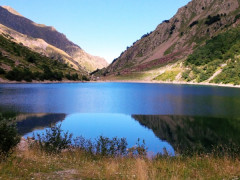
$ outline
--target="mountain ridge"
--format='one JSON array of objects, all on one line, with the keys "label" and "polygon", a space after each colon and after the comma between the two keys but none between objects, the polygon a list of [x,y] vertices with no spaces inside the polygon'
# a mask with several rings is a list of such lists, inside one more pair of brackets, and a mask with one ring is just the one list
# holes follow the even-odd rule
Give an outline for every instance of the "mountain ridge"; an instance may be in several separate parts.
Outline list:
[{"label": "mountain ridge", "polygon": [[72,57],[73,60],[82,66],[86,68],[87,71],[93,71],[96,69],[100,69],[107,66],[109,64],[103,59],[95,58],[95,57],[87,53],[83,50],[82,51],[81,47],[68,40],[66,36],[63,34],[58,32],[55,28],[51,26],[47,26],[40,24],[38,24],[22,16],[16,11],[13,9],[9,7],[4,6],[0,6],[0,24],[1,24],[18,32],[22,34],[24,34],[34,38],[42,39],[47,42],[47,43],[56,47],[57,48],[62,50]]}]

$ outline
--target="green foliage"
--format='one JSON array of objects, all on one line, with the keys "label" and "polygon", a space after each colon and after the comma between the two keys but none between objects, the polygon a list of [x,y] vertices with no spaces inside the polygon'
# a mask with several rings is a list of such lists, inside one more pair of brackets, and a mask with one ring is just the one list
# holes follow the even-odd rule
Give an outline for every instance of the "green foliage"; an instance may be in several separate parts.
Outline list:
[{"label": "green foliage", "polygon": [[149,36],[152,32],[144,34],[141,38],[142,39]]},{"label": "green foliage", "polygon": [[82,77],[82,81],[90,81],[88,77],[84,75]]},{"label": "green foliage", "polygon": [[227,57],[225,55],[229,50],[234,51],[234,49],[231,50],[231,48],[235,45],[240,43],[240,33],[239,28],[235,28],[219,35],[207,41],[205,45],[196,49],[187,59],[186,62],[187,66],[189,64],[193,64],[197,66],[202,65],[208,64],[210,62],[216,59],[225,60],[223,59]]},{"label": "green foliage", "polygon": [[13,69],[4,73],[0,68],[0,74],[5,74],[5,78],[9,80],[21,81],[24,80],[30,82],[33,80],[43,81],[44,80],[53,80],[60,81],[64,78],[74,80],[79,80],[80,73],[73,69],[67,66],[68,65],[56,60],[51,59],[47,57],[32,51],[25,47],[9,40],[0,35],[0,47],[7,53],[17,57],[18,61],[18,65],[17,68],[14,61],[8,56],[3,56],[1,52],[0,57],[0,64],[5,64],[11,67]]},{"label": "green foliage", "polygon": [[192,80],[190,76],[190,74],[191,70],[187,70],[182,73],[182,78],[187,81],[191,81]]},{"label": "green foliage", "polygon": [[0,114],[0,159],[1,157],[1,156],[5,156],[9,155],[12,151],[13,148],[17,146],[17,145],[20,141],[20,138],[17,131],[15,124],[14,124],[11,122],[12,120],[8,114]]},{"label": "green foliage", "polygon": [[95,138],[95,142],[89,139],[85,139],[85,138],[81,136],[73,139],[71,134],[67,132],[65,134],[61,128],[61,125],[58,125],[46,130],[45,133],[37,134],[37,140],[34,144],[40,146],[40,150],[47,153],[51,154],[55,154],[59,153],[63,150],[72,148],[73,149],[79,149],[93,156],[108,156],[112,157],[132,155],[137,156],[146,156],[147,152],[147,148],[145,146],[145,140],[141,143],[139,138],[135,147],[131,148],[132,149],[127,150],[127,142],[125,138],[119,138],[115,137],[111,139],[110,138],[101,136],[96,139]]},{"label": "green foliage", "polygon": [[37,58],[33,56],[29,56],[28,58],[27,56],[27,61],[31,63],[35,63],[37,59]]},{"label": "green foliage", "polygon": [[199,21],[194,21],[188,26],[191,28],[199,23]]},{"label": "green foliage", "polygon": [[176,28],[176,25],[174,24],[173,24],[170,29],[169,35],[170,34],[171,36]]},{"label": "green foliage", "polygon": [[235,17],[234,22],[235,22],[240,18],[240,14],[237,14]]},{"label": "green foliage", "polygon": [[14,68],[14,69],[10,71],[7,73],[6,73],[5,77],[10,80],[13,80],[20,81],[24,80],[28,82],[31,82],[34,77],[33,78],[33,73],[28,69],[27,68],[22,70],[18,68]]},{"label": "green foliage", "polygon": [[78,74],[76,73],[74,74],[67,74],[66,77],[68,80],[79,80]]},{"label": "green foliage", "polygon": [[215,16],[213,16],[213,17],[209,15],[206,21],[205,20],[205,24],[209,26],[215,23],[216,22],[221,20],[221,18],[219,14]]},{"label": "green foliage", "polygon": [[[202,82],[210,78],[214,74],[221,64],[225,63],[231,59],[232,59],[219,75],[211,82],[219,83],[223,83],[240,84],[239,75],[239,60],[234,58],[240,54],[240,33],[239,28],[235,28],[225,32],[207,41],[205,45],[196,49],[186,60],[185,65],[190,67],[192,69],[192,73],[196,76],[195,78],[198,82]],[[185,80],[190,80],[186,77],[186,73],[182,75]]]},{"label": "green foliage", "polygon": [[0,67],[0,75],[3,74],[5,74],[5,70]]},{"label": "green foliage", "polygon": [[240,83],[240,60],[238,59],[235,59],[231,60],[219,75],[215,78],[214,78],[212,82],[216,83],[231,84],[239,85]]},{"label": "green foliage", "polygon": [[128,150],[130,155],[132,156],[136,156],[145,157],[147,154],[147,149],[145,145],[145,141],[143,140],[141,144],[139,137],[136,145],[136,146],[133,147]]},{"label": "green foliage", "polygon": [[71,144],[72,138],[72,134],[67,133],[69,132],[63,133],[63,130],[61,129],[61,125],[58,126],[56,126],[49,128],[51,129],[47,129],[45,133],[41,134],[37,134],[37,136],[40,147],[41,150],[47,153],[53,154],[55,153],[59,153],[64,149],[68,148]]},{"label": "green foliage", "polygon": [[180,70],[171,70],[167,71],[160,75],[155,78],[154,79],[154,80],[161,81],[173,81],[177,78],[176,77],[180,72]]},{"label": "green foliage", "polygon": [[127,142],[125,138],[117,139],[119,138],[115,137],[112,139],[107,138],[102,136],[101,136],[97,139],[96,140],[96,153],[102,156],[109,156],[107,155],[114,156],[119,156],[126,155],[127,153]]}]

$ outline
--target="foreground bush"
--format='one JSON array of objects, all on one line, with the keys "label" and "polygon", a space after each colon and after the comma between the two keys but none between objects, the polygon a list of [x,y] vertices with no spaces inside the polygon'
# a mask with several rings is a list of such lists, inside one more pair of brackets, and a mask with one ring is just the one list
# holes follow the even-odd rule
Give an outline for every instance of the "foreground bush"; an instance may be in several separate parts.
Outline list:
[{"label": "foreground bush", "polygon": [[11,119],[6,118],[6,116],[1,114],[0,115],[0,153],[1,157],[3,156],[7,156],[12,152],[13,148],[17,146],[17,145],[20,141],[20,138],[17,131],[15,124],[11,123]]},{"label": "foreground bush", "polygon": [[46,132],[42,134],[37,134],[38,142],[41,150],[46,152],[49,153],[59,153],[64,149],[68,148],[71,144],[72,138],[72,134],[67,133],[69,132],[63,133],[63,130],[61,130],[61,125],[58,126],[56,126],[49,128],[51,129],[46,129]]},{"label": "foreground bush", "polygon": [[34,142],[33,147],[39,146],[41,151],[52,154],[58,154],[62,152],[62,150],[80,150],[85,152],[91,155],[116,157],[121,156],[142,156],[142,157],[147,155],[147,151],[144,140],[141,144],[140,138],[134,147],[127,149],[127,142],[125,138],[119,138],[115,137],[111,139],[101,136],[93,141],[90,139],[86,139],[82,136],[72,139],[73,135],[63,131],[60,124],[52,127],[41,134],[37,134],[37,141]]}]

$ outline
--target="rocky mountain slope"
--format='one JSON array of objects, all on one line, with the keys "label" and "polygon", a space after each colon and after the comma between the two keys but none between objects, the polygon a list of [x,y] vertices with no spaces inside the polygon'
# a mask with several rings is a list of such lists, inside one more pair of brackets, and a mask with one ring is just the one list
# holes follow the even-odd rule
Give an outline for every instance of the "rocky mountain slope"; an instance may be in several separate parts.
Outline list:
[{"label": "rocky mountain slope", "polygon": [[15,42],[11,36],[7,34],[2,34],[0,37],[0,82],[15,81],[25,81],[29,82],[36,81],[43,81],[48,80],[48,81],[77,80],[88,80],[87,75],[88,74],[84,69],[80,69],[76,70],[65,63],[50,58],[42,54],[40,54],[21,44]]},{"label": "rocky mountain slope", "polygon": [[[189,55],[196,52],[204,46],[206,46],[209,39],[215,46],[219,43],[225,43],[219,39],[228,34],[227,36],[231,37],[231,30],[238,28],[240,21],[240,13],[239,0],[193,0],[185,6],[179,9],[175,16],[168,20],[163,21],[153,32],[143,35],[141,39],[137,41],[125,51],[108,67],[104,73],[104,75],[110,75],[121,76],[149,71],[150,70],[160,68],[178,61],[181,62],[174,65],[175,72],[166,72],[166,70],[161,71],[152,78],[156,80],[169,81],[180,80],[184,81],[201,82],[213,79],[221,73],[215,74],[220,67],[224,72],[225,65],[229,65],[227,59],[223,59],[219,62],[217,67],[212,67],[213,63],[209,65],[210,61],[219,59],[219,57],[213,57],[205,63],[195,64],[194,60],[188,60],[189,63],[185,63],[185,61]],[[219,49],[223,55],[233,46],[239,42],[235,41],[224,53],[223,50]],[[231,60],[239,62],[235,54],[234,54]],[[205,69],[211,66],[211,73],[207,73]],[[208,74],[208,76],[204,78],[200,78],[201,74]],[[187,73],[192,75],[189,79],[185,77]],[[205,52],[207,57],[212,52]],[[235,37],[239,37],[239,34],[235,32]],[[212,48],[213,51],[218,50]],[[225,33],[225,35],[220,34]]]},{"label": "rocky mountain slope", "polygon": [[[32,50],[37,50],[31,46],[36,46],[35,41],[40,47],[37,51],[38,52],[40,51],[49,57],[56,59],[61,58],[59,59],[64,59],[72,64],[74,64],[74,68],[83,67],[88,71],[93,71],[96,69],[100,69],[107,66],[109,64],[102,58],[96,57],[91,55],[87,53],[83,50],[77,45],[67,39],[67,38],[64,34],[60,33],[53,27],[46,26],[41,24],[38,24],[22,16],[12,8],[5,6],[0,6],[0,24],[3,24],[0,28],[5,33],[10,33],[12,37],[26,46],[32,48]],[[52,50],[45,50],[41,47],[45,47],[47,46]],[[23,35],[26,36],[23,38],[18,38]],[[6,27],[8,28],[6,31]]]}]

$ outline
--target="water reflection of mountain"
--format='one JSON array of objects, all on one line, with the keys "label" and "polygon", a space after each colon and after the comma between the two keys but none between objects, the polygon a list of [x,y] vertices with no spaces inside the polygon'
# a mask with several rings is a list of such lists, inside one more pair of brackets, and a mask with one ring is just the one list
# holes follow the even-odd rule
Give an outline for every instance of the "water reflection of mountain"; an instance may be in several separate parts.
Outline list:
[{"label": "water reflection of mountain", "polygon": [[64,120],[66,116],[66,114],[22,114],[18,116],[17,115],[16,120],[18,131],[20,135],[24,135],[36,129],[43,129]]},{"label": "water reflection of mountain", "polygon": [[233,144],[239,146],[240,144],[240,119],[213,118],[203,117],[176,116],[148,115],[133,115],[132,117],[137,120],[140,124],[152,129],[156,136],[160,138],[161,140],[165,140],[171,144],[178,153],[185,153],[187,150],[192,152],[199,151],[210,151],[213,146],[224,145],[229,146]]}]

